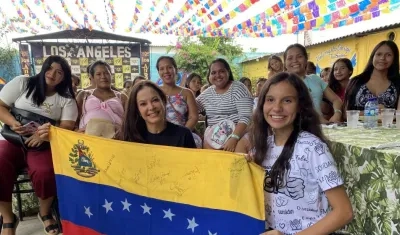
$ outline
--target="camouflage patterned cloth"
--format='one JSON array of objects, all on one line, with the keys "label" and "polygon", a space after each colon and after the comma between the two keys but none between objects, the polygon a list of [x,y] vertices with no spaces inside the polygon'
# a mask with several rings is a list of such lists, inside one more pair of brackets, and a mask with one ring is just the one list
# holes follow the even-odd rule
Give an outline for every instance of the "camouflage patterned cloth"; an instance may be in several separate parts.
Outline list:
[{"label": "camouflage patterned cloth", "polygon": [[369,130],[362,128],[355,129],[345,128],[332,129],[324,128],[324,132],[331,141],[332,151],[343,179],[354,210],[355,216],[354,220],[343,230],[355,235],[361,234],[376,235],[400,235],[400,147],[395,147],[384,149],[372,149],[370,148],[381,144],[396,143],[400,143],[400,129],[385,129],[381,128]]}]

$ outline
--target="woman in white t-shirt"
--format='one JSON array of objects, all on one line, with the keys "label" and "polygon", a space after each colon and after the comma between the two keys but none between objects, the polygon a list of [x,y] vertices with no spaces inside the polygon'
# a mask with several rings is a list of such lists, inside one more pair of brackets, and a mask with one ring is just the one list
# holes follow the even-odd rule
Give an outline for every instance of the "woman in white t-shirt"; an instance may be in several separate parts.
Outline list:
[{"label": "woman in white t-shirt", "polygon": [[[73,130],[78,114],[74,93],[72,86],[71,73],[70,67],[65,59],[59,56],[50,56],[45,60],[40,73],[31,77],[19,76],[7,83],[0,93],[0,121],[10,126],[12,130],[21,135],[26,135],[27,133],[18,121],[9,112],[10,107],[13,107],[35,113],[57,121],[59,127],[64,129]],[[25,154],[20,146],[15,145],[5,140],[0,140],[0,211],[3,221],[2,235],[14,235],[18,222],[18,218],[13,214],[11,200],[14,181],[18,171],[24,168],[27,168],[33,186],[40,202],[40,208],[38,216],[44,226],[45,233],[53,235],[59,233],[56,223],[52,217],[50,208],[56,192],[55,178],[52,160],[51,150],[49,149],[38,151],[33,151],[28,149]],[[48,136],[49,124],[45,124],[25,142],[29,147],[35,147],[41,145],[44,141],[48,141]]]},{"label": "woman in white t-shirt", "polygon": [[[352,220],[353,213],[351,204],[343,186],[343,182],[340,176],[326,140],[322,132],[318,113],[314,110],[311,97],[304,82],[297,75],[284,72],[269,79],[263,87],[258,104],[253,117],[253,125],[247,137],[241,139],[236,148],[236,152],[250,154],[252,160],[265,169],[266,173],[264,188],[266,215],[268,230],[264,235],[281,234],[294,234],[298,235],[313,234],[330,234],[341,228]],[[330,205],[333,211],[328,210]]]}]

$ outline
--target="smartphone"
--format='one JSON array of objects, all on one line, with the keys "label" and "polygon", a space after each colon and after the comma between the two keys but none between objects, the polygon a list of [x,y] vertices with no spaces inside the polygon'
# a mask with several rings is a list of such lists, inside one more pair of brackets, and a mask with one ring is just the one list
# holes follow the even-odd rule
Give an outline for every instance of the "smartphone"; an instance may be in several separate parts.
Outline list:
[{"label": "smartphone", "polygon": [[28,133],[32,134],[35,133],[40,125],[40,124],[37,123],[33,121],[30,122],[22,126],[23,130]]}]

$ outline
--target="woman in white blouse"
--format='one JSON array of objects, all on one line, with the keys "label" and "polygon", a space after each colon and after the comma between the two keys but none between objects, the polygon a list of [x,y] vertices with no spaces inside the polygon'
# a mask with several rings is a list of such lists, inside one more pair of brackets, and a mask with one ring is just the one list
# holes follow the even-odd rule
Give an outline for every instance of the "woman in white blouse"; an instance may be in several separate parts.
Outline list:
[{"label": "woman in white blouse", "polygon": [[[7,83],[0,93],[0,121],[9,126],[15,132],[23,136],[27,135],[27,131],[15,117],[9,113],[9,109],[13,107],[43,116],[56,121],[59,127],[64,129],[73,130],[78,114],[72,83],[70,67],[65,59],[59,56],[50,56],[45,61],[39,74],[31,77],[19,76]],[[45,232],[52,235],[59,233],[57,225],[51,214],[50,208],[53,200],[56,195],[56,186],[51,151],[49,148],[44,150],[36,151],[29,149],[24,152],[21,147],[4,140],[0,140],[0,212],[3,220],[2,235],[14,235],[18,224],[18,218],[13,214],[11,201],[14,182],[17,172],[26,167],[36,194],[39,198],[40,206],[38,217],[43,224]],[[29,147],[35,147],[40,146],[43,142],[48,141],[48,136],[49,124],[44,124],[24,143]]]},{"label": "woman in white blouse", "polygon": [[207,78],[213,85],[198,96],[196,100],[200,113],[204,111],[206,112],[208,126],[205,132],[204,148],[224,149],[222,150],[233,152],[240,138],[244,135],[251,118],[253,103],[253,99],[249,91],[244,84],[234,80],[230,66],[226,60],[220,58],[213,61],[209,67]]}]

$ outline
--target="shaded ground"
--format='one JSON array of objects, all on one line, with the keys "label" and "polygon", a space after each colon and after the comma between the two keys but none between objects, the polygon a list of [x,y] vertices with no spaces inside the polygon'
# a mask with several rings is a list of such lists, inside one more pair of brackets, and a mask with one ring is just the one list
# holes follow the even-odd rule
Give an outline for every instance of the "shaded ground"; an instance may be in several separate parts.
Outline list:
[{"label": "shaded ground", "polygon": [[24,221],[20,222],[17,229],[17,235],[44,235],[43,227],[42,225],[36,216],[32,216],[34,217],[24,217]]}]

